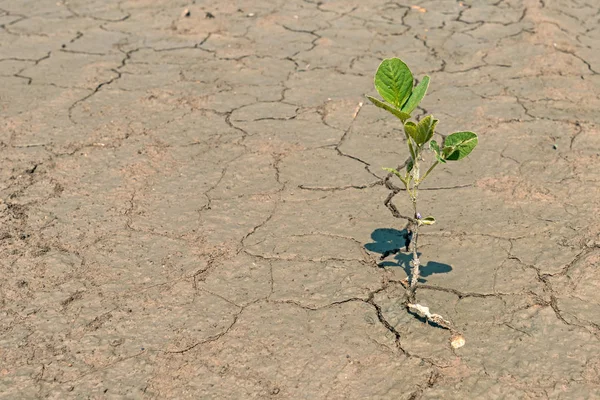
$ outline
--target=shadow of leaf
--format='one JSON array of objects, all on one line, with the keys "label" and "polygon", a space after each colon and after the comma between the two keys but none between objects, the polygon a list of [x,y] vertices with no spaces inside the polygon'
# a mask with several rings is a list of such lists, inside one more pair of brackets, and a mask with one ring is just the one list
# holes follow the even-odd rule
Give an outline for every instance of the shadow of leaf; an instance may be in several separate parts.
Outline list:
[{"label": "shadow of leaf", "polygon": [[[412,258],[412,253],[403,252],[405,249],[405,238],[408,233],[406,229],[400,230],[389,228],[381,228],[373,231],[371,235],[373,242],[365,244],[365,248],[369,251],[381,254],[392,251],[398,250],[393,257],[395,261],[389,260],[382,261],[377,265],[381,268],[390,267],[398,267],[403,268],[407,276],[410,276],[410,265]],[[421,265],[420,276],[419,282],[424,283],[427,281],[423,278],[434,274],[447,273],[453,269],[450,265],[433,261],[429,261],[427,264]],[[419,257],[422,254],[418,253]]]}]

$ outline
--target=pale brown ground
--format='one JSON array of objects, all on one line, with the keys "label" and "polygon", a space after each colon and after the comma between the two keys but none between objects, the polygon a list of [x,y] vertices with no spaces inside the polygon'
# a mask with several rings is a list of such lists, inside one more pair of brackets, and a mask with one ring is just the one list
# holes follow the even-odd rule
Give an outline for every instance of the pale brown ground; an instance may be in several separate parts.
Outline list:
[{"label": "pale brown ground", "polygon": [[[598,129],[600,101],[600,12],[595,1],[420,1],[415,4],[380,1],[114,1],[0,0],[0,397],[4,399],[496,399],[600,399],[600,192],[600,133]],[[418,301],[453,321],[466,337],[466,346],[452,352],[447,331],[424,324],[404,311],[402,254],[378,268],[376,259],[403,226],[383,205],[382,166],[393,167],[406,158],[397,120],[364,101],[364,94],[375,94],[372,78],[380,60],[394,55],[406,61],[417,77],[431,75],[430,91],[417,114],[433,113],[441,133],[467,129],[478,132],[481,143],[466,161],[438,168],[421,193],[421,213],[438,219],[421,237],[425,279],[433,288],[419,290]],[[408,210],[409,203],[398,196],[397,207]]]}]

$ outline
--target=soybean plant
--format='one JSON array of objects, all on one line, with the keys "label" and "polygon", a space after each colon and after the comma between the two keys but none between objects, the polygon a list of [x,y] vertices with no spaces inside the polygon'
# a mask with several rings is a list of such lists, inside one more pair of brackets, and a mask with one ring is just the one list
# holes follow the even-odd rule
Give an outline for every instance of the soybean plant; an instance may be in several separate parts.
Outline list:
[{"label": "soybean plant", "polygon": [[[430,80],[429,76],[424,76],[415,87],[413,75],[408,66],[399,58],[383,59],[376,72],[375,77],[375,87],[383,100],[367,96],[374,105],[387,111],[400,120],[403,128],[405,142],[408,152],[407,160],[395,168],[383,168],[389,173],[384,182],[391,192],[384,202],[394,217],[406,219],[408,223],[407,232],[405,238],[407,250],[412,252],[410,276],[406,285],[407,309],[453,332],[452,346],[456,348],[464,345],[464,340],[451,323],[437,314],[432,314],[427,307],[417,304],[415,299],[420,273],[420,263],[418,249],[419,232],[421,227],[434,224],[437,220],[432,216],[422,217],[418,210],[419,188],[437,166],[452,161],[462,160],[474,149],[478,142],[477,134],[469,131],[461,131],[445,136],[441,143],[432,140],[439,121],[431,115],[423,117],[418,121],[411,121],[411,115],[426,95]],[[409,197],[412,204],[412,216],[402,215],[392,202],[393,196],[404,190]],[[390,180],[394,175],[402,182],[402,187],[397,187]],[[430,163],[425,164],[425,154],[432,155]]]}]

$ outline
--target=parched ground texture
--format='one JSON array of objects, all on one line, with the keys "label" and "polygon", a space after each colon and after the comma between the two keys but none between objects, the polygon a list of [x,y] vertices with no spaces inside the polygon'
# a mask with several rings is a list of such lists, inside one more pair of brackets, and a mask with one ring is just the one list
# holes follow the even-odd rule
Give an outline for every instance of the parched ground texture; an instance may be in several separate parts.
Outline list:
[{"label": "parched ground texture", "polygon": [[[0,398],[14,399],[600,399],[600,130],[600,8],[593,0],[379,1],[334,1],[0,0]],[[417,292],[418,301],[451,320],[465,334],[466,346],[452,350],[448,331],[423,323],[402,308],[406,253],[378,265],[379,254],[398,245],[403,220],[394,219],[384,205],[383,166],[394,167],[406,157],[397,120],[364,101],[364,94],[375,94],[372,77],[381,59],[397,56],[406,61],[417,77],[432,76],[430,90],[417,115],[435,114],[442,134],[467,129],[479,133],[480,145],[465,162],[439,167],[421,192],[421,212],[439,220],[420,237],[426,287]],[[400,192],[395,204],[402,210],[410,206]]]}]

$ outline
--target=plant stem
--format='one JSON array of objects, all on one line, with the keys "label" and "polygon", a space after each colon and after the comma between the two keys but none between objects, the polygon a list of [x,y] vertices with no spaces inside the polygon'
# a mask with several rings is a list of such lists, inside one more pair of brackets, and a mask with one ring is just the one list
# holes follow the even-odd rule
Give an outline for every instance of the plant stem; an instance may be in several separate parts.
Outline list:
[{"label": "plant stem", "polygon": [[417,210],[416,195],[413,201],[414,217],[416,222],[412,224],[412,250],[413,256],[411,268],[411,276],[410,283],[407,289],[407,296],[410,303],[415,302],[415,298],[416,290],[420,274],[420,261],[418,255],[418,247],[419,225],[417,215],[418,214]]},{"label": "plant stem", "polygon": [[412,142],[410,138],[408,138],[408,143],[409,151],[413,160],[413,163],[417,156],[417,153],[416,153],[414,148],[412,144]]},{"label": "plant stem", "polygon": [[436,161],[427,171],[423,177],[417,182],[417,185],[424,181],[425,179],[429,174],[439,163],[439,161]]},{"label": "plant stem", "polygon": [[420,261],[418,255],[418,245],[419,225],[419,221],[417,207],[419,176],[419,167],[418,156],[418,152],[413,160],[413,169],[411,172],[413,175],[413,189],[410,193],[413,206],[414,217],[415,221],[412,225],[412,249],[413,257],[411,269],[411,277],[409,286],[407,288],[407,296],[410,303],[414,303],[415,299],[416,289],[420,274]]}]

